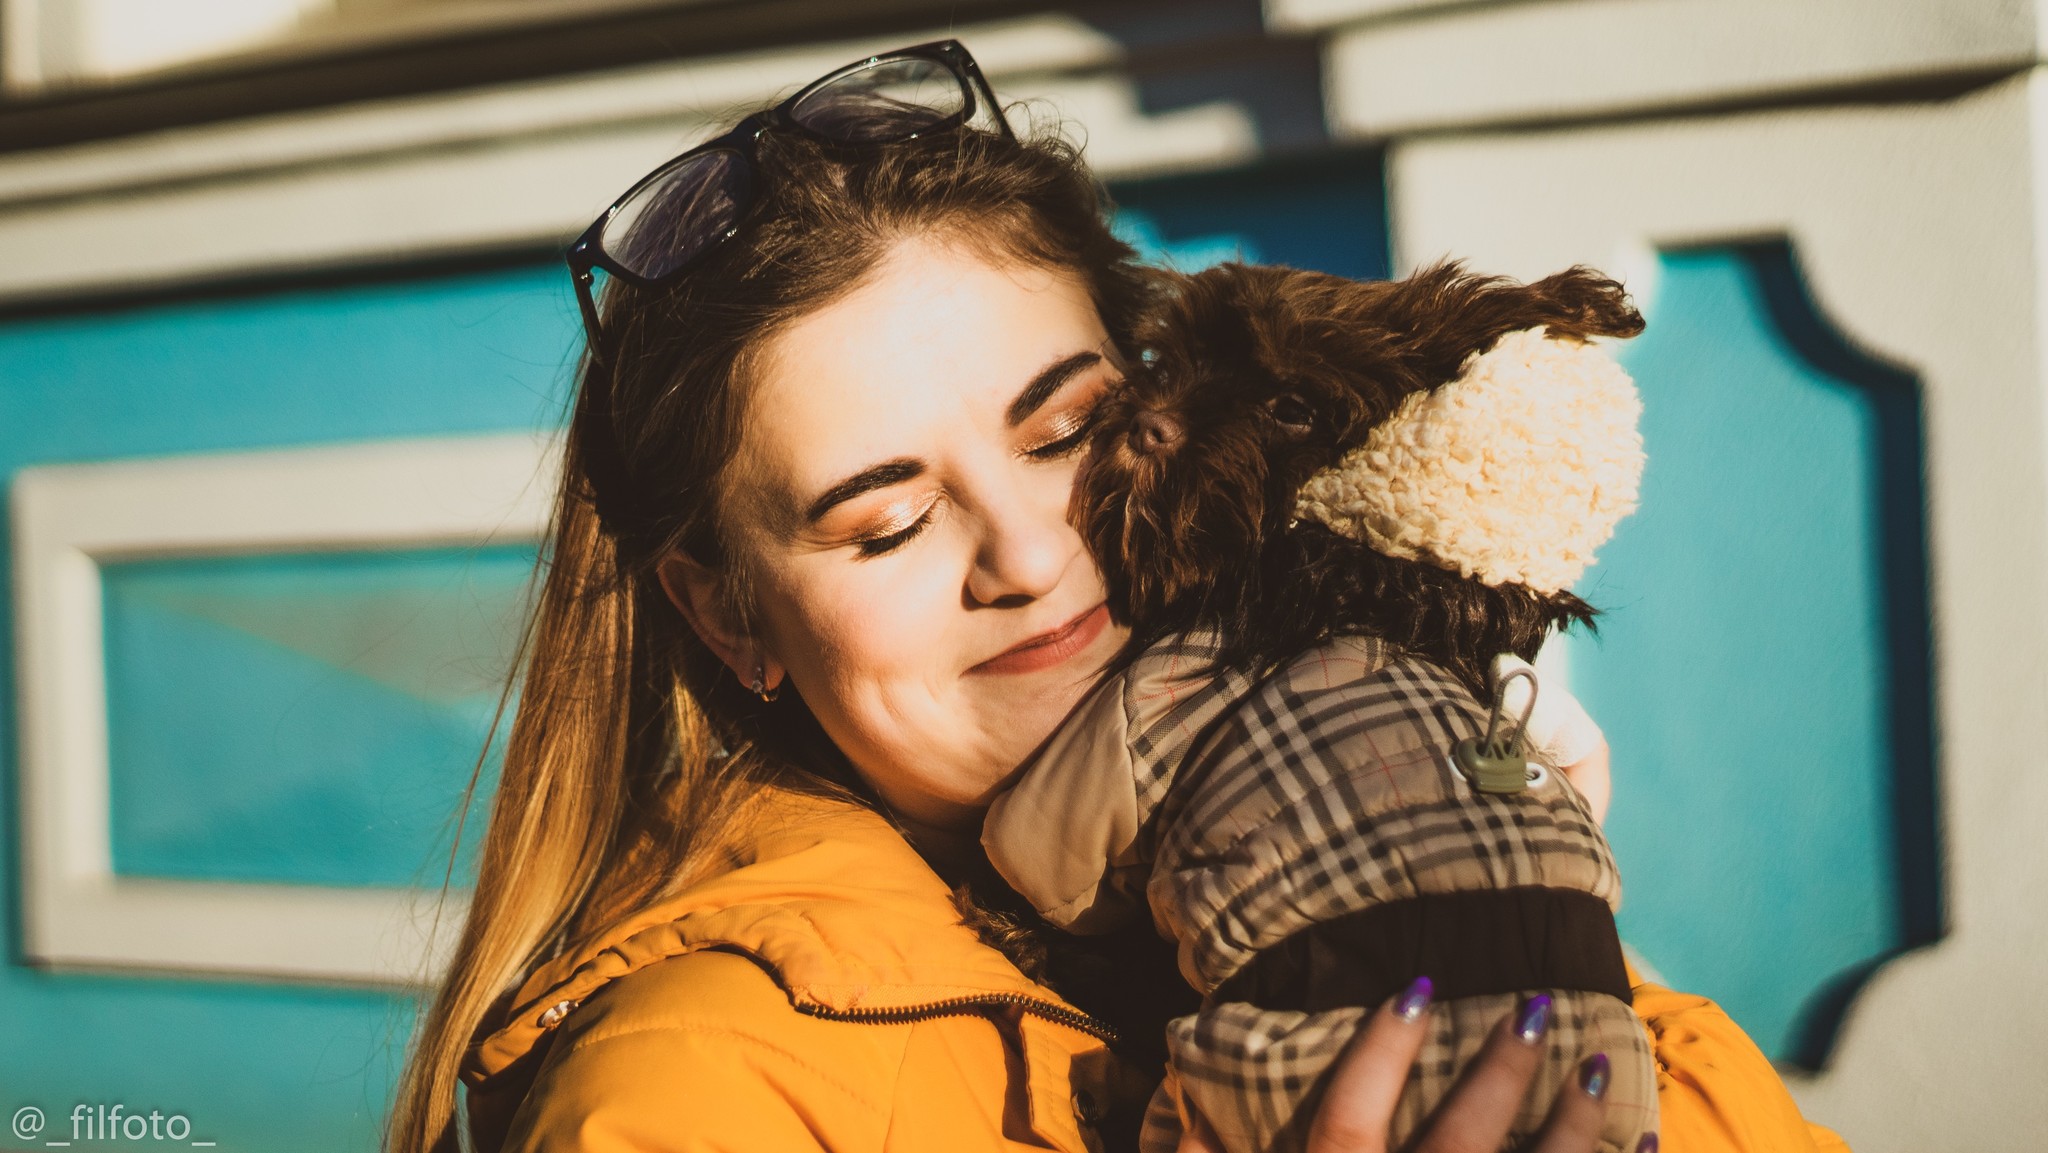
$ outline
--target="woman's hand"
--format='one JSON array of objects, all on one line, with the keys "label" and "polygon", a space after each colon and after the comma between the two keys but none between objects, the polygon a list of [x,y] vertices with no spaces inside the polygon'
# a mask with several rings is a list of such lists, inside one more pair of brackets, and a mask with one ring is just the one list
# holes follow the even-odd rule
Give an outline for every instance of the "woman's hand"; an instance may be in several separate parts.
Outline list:
[{"label": "woman's hand", "polygon": [[[1375,1012],[1338,1062],[1308,1136],[1308,1153],[1387,1153],[1396,1106],[1427,1035],[1428,987],[1425,979]],[[1542,1059],[1548,1012],[1532,1012],[1533,1002],[1512,1018],[1504,1018],[1452,1092],[1408,1148],[1416,1153],[1495,1153],[1505,1139]],[[1543,1129],[1524,1147],[1530,1153],[1588,1153],[1597,1148],[1606,1108],[1607,1067],[1605,1055],[1594,1055],[1581,1064],[1578,1078],[1557,1095]],[[1198,1115],[1182,1137],[1178,1153],[1226,1153]],[[1656,1136],[1645,1136],[1637,1153],[1655,1153]]]}]

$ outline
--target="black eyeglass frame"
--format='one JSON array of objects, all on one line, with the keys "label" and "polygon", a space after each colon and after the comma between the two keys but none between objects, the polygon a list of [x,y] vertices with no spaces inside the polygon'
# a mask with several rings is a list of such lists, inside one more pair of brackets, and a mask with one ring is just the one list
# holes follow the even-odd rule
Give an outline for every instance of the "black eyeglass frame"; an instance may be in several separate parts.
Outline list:
[{"label": "black eyeglass frame", "polygon": [[[659,287],[676,279],[742,230],[753,196],[757,141],[766,130],[794,131],[831,145],[853,149],[950,131],[971,123],[985,107],[1002,137],[1014,140],[1014,134],[978,65],[962,43],[948,38],[866,57],[821,76],[769,110],[746,117],[730,131],[677,155],[642,177],[612,203],[568,248],[565,258],[573,277],[591,355],[601,360],[608,358],[594,292],[594,273],[597,269],[641,288]],[[650,278],[634,274],[603,248],[603,234],[615,216],[641,192],[694,159],[716,151],[729,151],[743,168],[746,179],[742,197],[733,204],[733,218],[718,236],[662,275]],[[794,117],[793,111],[810,97],[845,78],[885,64],[914,58],[943,64],[961,86],[961,110],[902,136],[867,140],[848,140],[808,127]]]}]

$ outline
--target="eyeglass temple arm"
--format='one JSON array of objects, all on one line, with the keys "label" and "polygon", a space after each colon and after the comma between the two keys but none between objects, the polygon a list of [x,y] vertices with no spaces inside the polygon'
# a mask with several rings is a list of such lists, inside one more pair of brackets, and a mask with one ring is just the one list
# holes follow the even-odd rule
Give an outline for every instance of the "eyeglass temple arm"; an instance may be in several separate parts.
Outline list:
[{"label": "eyeglass temple arm", "polygon": [[594,296],[594,275],[591,265],[578,258],[579,254],[572,251],[569,261],[576,290],[578,303],[586,332],[587,351],[594,358],[604,360],[602,328]]},{"label": "eyeglass temple arm", "polygon": [[991,84],[977,64],[967,69],[970,91],[976,100],[986,104],[988,115],[1004,138],[1014,140],[1016,135]]}]

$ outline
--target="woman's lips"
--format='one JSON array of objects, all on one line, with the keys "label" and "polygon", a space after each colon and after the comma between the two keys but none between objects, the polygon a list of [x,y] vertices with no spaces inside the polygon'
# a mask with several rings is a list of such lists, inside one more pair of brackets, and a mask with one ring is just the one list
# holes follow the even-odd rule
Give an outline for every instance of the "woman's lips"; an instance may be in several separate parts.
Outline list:
[{"label": "woman's lips", "polygon": [[1100,636],[1109,619],[1106,603],[1096,606],[1059,628],[1035,637],[969,669],[970,674],[1009,674],[1039,671],[1057,666],[1088,647]]}]

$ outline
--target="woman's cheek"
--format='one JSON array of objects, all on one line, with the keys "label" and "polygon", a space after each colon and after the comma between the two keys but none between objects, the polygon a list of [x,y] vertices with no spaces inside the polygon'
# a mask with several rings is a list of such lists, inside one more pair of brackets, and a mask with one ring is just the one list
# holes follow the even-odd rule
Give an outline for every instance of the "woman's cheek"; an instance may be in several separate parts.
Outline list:
[{"label": "woman's cheek", "polygon": [[912,548],[893,565],[877,565],[867,588],[847,605],[848,627],[860,630],[874,651],[889,654],[883,664],[898,674],[914,674],[919,680],[929,680],[939,666],[954,658],[956,643],[948,627],[960,611],[961,595],[959,579],[949,576],[939,548],[919,549]]},{"label": "woman's cheek", "polygon": [[822,671],[838,683],[894,681],[941,656],[944,610],[959,600],[956,592],[949,601],[929,564],[921,564],[914,545],[906,554],[856,561],[841,554],[821,556],[783,590],[795,618],[784,631],[796,644],[814,652],[789,651],[784,663],[796,666],[816,660],[825,664]]}]

